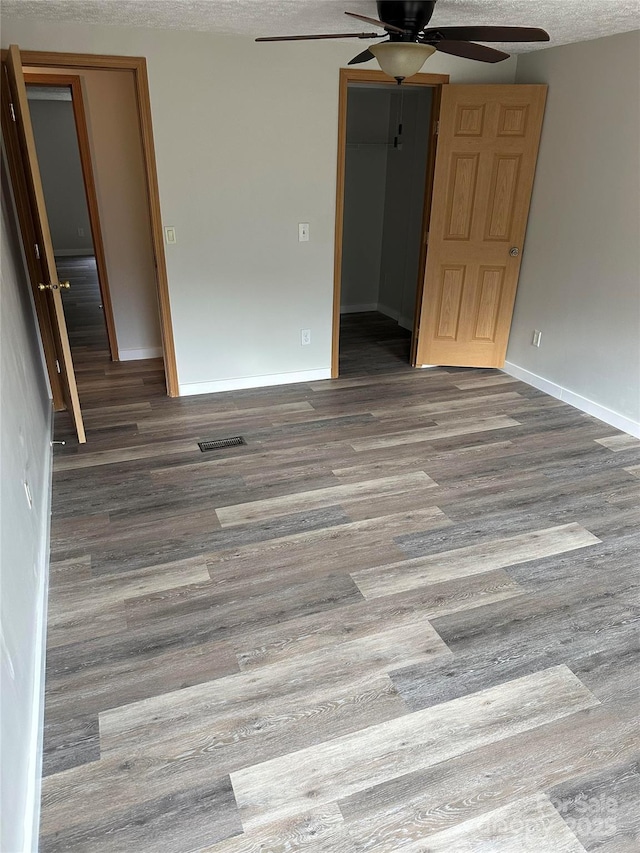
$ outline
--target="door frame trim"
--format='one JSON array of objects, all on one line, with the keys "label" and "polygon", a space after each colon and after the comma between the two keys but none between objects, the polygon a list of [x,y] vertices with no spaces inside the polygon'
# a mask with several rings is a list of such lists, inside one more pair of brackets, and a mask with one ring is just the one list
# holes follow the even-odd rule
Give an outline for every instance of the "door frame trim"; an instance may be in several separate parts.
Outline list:
[{"label": "door frame trim", "polygon": [[28,73],[24,74],[26,84],[45,86],[68,86],[71,90],[73,108],[78,146],[94,252],[98,274],[98,279],[107,334],[112,360],[119,361],[119,352],[106,264],[106,259],[102,235],[89,138],[82,90],[81,77],[77,75],[50,73],[46,74]]},{"label": "door frame trim", "polygon": [[[384,72],[371,69],[340,68],[338,118],[338,132],[334,258],[333,308],[332,333],[331,378],[339,377],[339,348],[340,326],[341,283],[343,244],[346,151],[346,131],[348,83],[356,82],[384,84],[393,87],[397,85]],[[429,86],[435,89],[434,107],[431,118],[433,128],[437,119],[441,86],[449,83],[449,75],[420,73],[402,83],[406,86]],[[434,153],[428,159],[423,220],[423,234],[427,224],[431,198],[426,196],[433,184],[433,171],[435,163],[435,145],[430,145]],[[422,295],[420,283],[424,278],[426,255],[423,242],[420,261],[417,298],[421,302]],[[416,326],[414,318],[414,339]]]},{"label": "door frame trim", "polygon": [[158,184],[146,58],[138,57],[92,54],[82,54],[21,50],[22,66],[67,68],[76,69],[129,70],[133,72],[143,153],[151,231],[156,273],[156,280],[167,392],[170,397],[180,396],[179,389],[165,252]]}]

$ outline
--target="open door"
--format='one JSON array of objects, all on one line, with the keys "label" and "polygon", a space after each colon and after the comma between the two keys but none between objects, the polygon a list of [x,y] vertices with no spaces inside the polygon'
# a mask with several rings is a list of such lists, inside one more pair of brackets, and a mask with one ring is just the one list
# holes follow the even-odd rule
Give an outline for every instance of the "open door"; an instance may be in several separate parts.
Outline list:
[{"label": "open door", "polygon": [[438,139],[424,283],[417,340],[416,364],[479,367],[503,367],[516,293],[547,90],[546,85],[444,85],[442,91]]},{"label": "open door", "polygon": [[[20,158],[26,186],[25,200],[29,211],[23,210],[20,217],[26,254],[33,250],[37,263],[28,263],[35,300],[47,300],[47,311],[38,311],[38,317],[46,316],[50,318],[52,342],[60,375],[60,385],[66,406],[73,419],[79,442],[85,443],[86,439],[64,313],[55,261],[30,116],[19,48],[13,44],[9,49],[6,59],[6,77],[9,90],[11,119],[15,122],[17,145],[12,155]],[[32,227],[28,232],[36,237],[33,249],[24,232],[24,218],[29,213]],[[35,281],[33,275],[40,268],[40,281]]]}]

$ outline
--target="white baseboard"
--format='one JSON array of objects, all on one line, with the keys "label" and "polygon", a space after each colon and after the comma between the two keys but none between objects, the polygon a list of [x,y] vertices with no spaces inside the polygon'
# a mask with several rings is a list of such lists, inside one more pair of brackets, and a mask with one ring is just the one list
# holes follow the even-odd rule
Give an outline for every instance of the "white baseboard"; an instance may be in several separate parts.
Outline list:
[{"label": "white baseboard", "polygon": [[331,368],[323,368],[279,374],[273,374],[249,377],[243,377],[205,382],[180,384],[179,390],[180,396],[186,396],[265,387],[288,384],[313,382],[331,378]]},{"label": "white baseboard", "polygon": [[31,712],[30,749],[28,775],[28,786],[25,799],[24,852],[38,850],[42,783],[43,744],[44,726],[46,649],[50,548],[50,529],[52,490],[53,456],[50,443],[53,439],[53,409],[51,405],[49,413],[49,427],[47,440],[50,448],[49,465],[44,473],[42,518],[45,522],[39,557],[39,583],[34,647],[33,700]]},{"label": "white baseboard", "polygon": [[378,303],[377,309],[379,313],[381,313],[396,321],[401,327],[413,332],[413,318],[402,315],[400,311],[394,309],[382,303]]},{"label": "white baseboard", "polygon": [[119,361],[139,360],[162,357],[163,353],[161,347],[151,347],[145,348],[124,350],[119,349]]},{"label": "white baseboard", "polygon": [[378,311],[378,303],[369,303],[367,304],[345,305],[341,305],[340,312],[341,314],[362,313]]},{"label": "white baseboard", "polygon": [[397,322],[400,326],[410,331],[413,331],[413,318],[401,316],[400,312],[382,303],[372,303],[368,304],[364,304],[341,306],[340,313],[345,314],[371,312],[376,312],[381,313]]},{"label": "white baseboard", "polygon": [[58,257],[91,256],[95,255],[93,247],[85,249],[54,250],[54,256]]},{"label": "white baseboard", "polygon": [[383,303],[378,303],[377,307],[377,311],[394,320],[399,323],[400,316],[400,312],[388,306]]},{"label": "white baseboard", "polygon": [[411,317],[400,316],[398,320],[398,324],[403,328],[409,331],[413,332],[414,323],[413,322],[413,318]]},{"label": "white baseboard", "polygon": [[503,369],[504,372],[531,385],[568,404],[614,427],[640,439],[640,423],[613,411],[556,383],[551,381],[513,363],[505,362]]}]

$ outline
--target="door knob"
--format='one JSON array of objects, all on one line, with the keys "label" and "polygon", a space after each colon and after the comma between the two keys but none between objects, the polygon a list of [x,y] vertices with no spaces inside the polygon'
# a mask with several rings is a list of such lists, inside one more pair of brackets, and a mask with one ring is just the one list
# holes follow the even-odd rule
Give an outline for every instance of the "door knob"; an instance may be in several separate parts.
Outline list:
[{"label": "door knob", "polygon": [[509,251],[509,255],[512,257],[517,257],[519,254],[519,248],[517,247],[512,247]]}]

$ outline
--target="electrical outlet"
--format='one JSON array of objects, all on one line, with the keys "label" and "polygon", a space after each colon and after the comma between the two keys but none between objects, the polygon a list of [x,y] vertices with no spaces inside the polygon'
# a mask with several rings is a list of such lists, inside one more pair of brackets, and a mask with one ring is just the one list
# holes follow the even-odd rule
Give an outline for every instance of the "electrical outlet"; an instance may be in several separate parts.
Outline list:
[{"label": "electrical outlet", "polygon": [[310,345],[311,341],[311,333],[310,329],[302,329],[301,332],[301,346]]},{"label": "electrical outlet", "polygon": [[539,330],[534,330],[532,338],[532,346],[537,347],[539,348],[541,343],[541,338],[542,332]]}]

